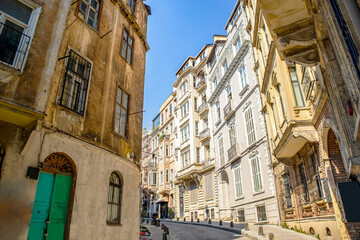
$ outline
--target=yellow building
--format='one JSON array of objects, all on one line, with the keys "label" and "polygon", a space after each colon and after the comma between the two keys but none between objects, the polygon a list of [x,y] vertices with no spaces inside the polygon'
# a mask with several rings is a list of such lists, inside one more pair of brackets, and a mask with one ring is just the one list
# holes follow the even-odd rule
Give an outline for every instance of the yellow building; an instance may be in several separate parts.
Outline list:
[{"label": "yellow building", "polygon": [[351,195],[356,196],[360,194],[359,180],[360,148],[358,123],[359,119],[359,73],[358,58],[354,58],[359,48],[356,22],[352,22],[354,16],[359,17],[359,7],[356,1],[343,1],[339,0],[321,1],[249,0],[244,2],[247,7],[249,20],[248,30],[252,37],[253,49],[256,63],[255,70],[258,76],[267,123],[268,138],[273,157],[273,165],[276,181],[279,207],[283,226],[301,229],[306,232],[319,236],[323,239],[357,239],[360,231],[360,210],[358,204],[351,203]]}]

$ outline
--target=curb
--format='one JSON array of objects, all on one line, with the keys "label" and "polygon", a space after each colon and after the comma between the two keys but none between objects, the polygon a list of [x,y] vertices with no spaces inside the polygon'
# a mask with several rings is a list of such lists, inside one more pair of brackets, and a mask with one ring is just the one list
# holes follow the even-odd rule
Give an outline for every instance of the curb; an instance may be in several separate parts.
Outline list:
[{"label": "curb", "polygon": [[[215,228],[226,231],[237,233],[241,235],[242,235],[241,229],[230,228],[224,227],[208,224],[189,222],[178,221],[164,220],[160,220],[164,222],[178,223],[183,224],[198,225],[208,227]],[[258,240],[256,239],[255,239],[253,240]]]}]

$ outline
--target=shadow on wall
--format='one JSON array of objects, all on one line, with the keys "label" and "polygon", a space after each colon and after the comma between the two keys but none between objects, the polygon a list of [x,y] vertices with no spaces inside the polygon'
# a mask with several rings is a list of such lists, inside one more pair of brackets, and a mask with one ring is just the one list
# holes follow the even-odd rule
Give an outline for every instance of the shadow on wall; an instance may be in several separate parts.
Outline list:
[{"label": "shadow on wall", "polygon": [[22,193],[26,192],[25,187],[18,186],[14,187],[8,187],[1,185],[0,186],[0,239],[17,239],[19,233],[23,231],[22,227],[25,227],[27,222],[31,219],[31,213],[32,206],[29,205],[29,201],[26,200],[25,196],[21,197]]}]

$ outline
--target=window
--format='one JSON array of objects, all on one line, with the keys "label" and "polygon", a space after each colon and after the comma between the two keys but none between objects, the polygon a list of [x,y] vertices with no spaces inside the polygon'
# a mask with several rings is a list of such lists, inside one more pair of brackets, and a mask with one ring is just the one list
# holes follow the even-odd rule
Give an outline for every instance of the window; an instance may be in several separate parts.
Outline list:
[{"label": "window", "polygon": [[218,85],[218,81],[217,76],[214,81],[215,89]]},{"label": "window", "polygon": [[165,149],[166,155],[167,158],[170,154],[169,153],[169,145],[166,145]]},{"label": "window", "polygon": [[290,67],[289,70],[290,77],[292,85],[294,95],[297,107],[304,107],[305,105],[304,99],[302,93],[299,82],[297,75],[296,69],[294,67]]},{"label": "window", "polygon": [[129,95],[125,93],[122,89],[118,87],[117,94],[116,102],[115,117],[115,122],[114,131],[122,136],[126,136],[128,113],[128,111]]},{"label": "window", "polygon": [[198,200],[198,194],[197,183],[194,181],[190,181],[190,202],[193,203],[197,202]]},{"label": "window", "polygon": [[200,163],[200,148],[196,148],[196,157],[197,163]]},{"label": "window", "polygon": [[108,200],[107,211],[107,223],[110,224],[120,224],[121,208],[121,204],[122,184],[119,176],[117,173],[113,172],[110,177],[109,188]]},{"label": "window", "polygon": [[245,110],[245,120],[247,132],[248,145],[252,145],[256,140],[254,124],[253,119],[252,110],[251,108],[247,108],[249,109]]},{"label": "window", "polygon": [[161,145],[160,150],[159,154],[160,153],[159,155],[161,161],[163,157],[163,148]]},{"label": "window", "polygon": [[232,94],[231,85],[228,85],[226,89],[228,102],[230,102],[232,98]]},{"label": "window", "polygon": [[211,210],[211,219],[215,219],[215,211],[213,207]]},{"label": "window", "polygon": [[150,186],[151,184],[151,174],[149,174],[149,181],[148,182]]},{"label": "window", "polygon": [[196,78],[197,77],[193,76],[193,87],[196,88]]},{"label": "window", "polygon": [[213,186],[212,173],[205,175],[205,196],[206,200],[211,199],[213,199]]},{"label": "window", "polygon": [[160,117],[161,121],[161,124],[165,123],[164,122],[164,115],[165,114],[161,113],[161,119]]},{"label": "window", "polygon": [[189,103],[188,101],[183,105],[181,107],[181,116],[182,118],[186,116],[188,114],[189,110]]},{"label": "window", "polygon": [[61,105],[73,111],[82,115],[84,114],[85,107],[86,103],[87,91],[90,77],[91,69],[91,64],[82,57],[75,53],[74,51],[70,50],[64,79],[62,83],[62,89],[60,99],[60,105]]},{"label": "window", "polygon": [[186,81],[181,85],[181,90],[183,96],[185,93],[186,93],[188,88],[187,81]]},{"label": "window", "polygon": [[160,171],[159,180],[160,186],[164,185],[163,184],[163,171]]},{"label": "window", "polygon": [[13,67],[19,70],[22,70],[30,45],[31,39],[34,33],[39,14],[41,10],[37,5],[25,2],[26,1],[10,0],[0,0],[0,61]]},{"label": "window", "polygon": [[229,129],[230,145],[231,147],[235,145],[236,143],[236,135],[235,124],[231,124],[233,125],[230,125]]},{"label": "window", "polygon": [[292,203],[290,187],[289,176],[289,174],[285,173],[287,174],[282,175],[282,181],[281,188],[282,186],[283,195],[285,199],[284,200],[284,204],[286,208],[292,208]]},{"label": "window", "polygon": [[278,93],[280,101],[282,111],[282,115],[284,118],[285,114],[285,111],[282,97],[280,89],[280,84],[277,84],[276,89]]},{"label": "window", "polygon": [[132,64],[132,60],[133,38],[131,38],[127,30],[125,29],[124,28],[123,34],[123,38],[121,52],[121,56],[130,64]]},{"label": "window", "polygon": [[169,107],[169,114],[172,115],[172,104],[170,104]]},{"label": "window", "polygon": [[259,222],[263,221],[267,221],[266,210],[265,205],[261,205],[263,206],[258,206],[256,207],[257,211],[257,217]]},{"label": "window", "polygon": [[198,212],[196,211],[195,210],[194,215],[195,219],[199,218],[198,217]]},{"label": "window", "polygon": [[165,174],[165,182],[168,183],[169,183],[169,171],[170,170],[166,169]]},{"label": "window", "polygon": [[194,109],[196,112],[198,108],[197,104],[198,106],[197,101],[198,99],[195,97],[194,98]]},{"label": "window", "polygon": [[228,69],[228,67],[227,58],[223,64],[223,74],[225,74]]},{"label": "window", "polygon": [[134,13],[135,10],[136,2],[136,1],[137,0],[128,0],[128,4]]},{"label": "window", "polygon": [[173,154],[173,143],[171,143],[170,146],[170,156],[174,155]]},{"label": "window", "polygon": [[323,195],[322,185],[318,168],[318,164],[317,157],[315,153],[313,153],[310,158],[312,170],[312,173],[313,179],[315,178],[317,189],[318,189],[317,194],[318,199],[323,199],[324,196]]},{"label": "window", "polygon": [[236,53],[238,52],[241,47],[241,39],[239,35],[238,37],[234,45],[235,45]]},{"label": "window", "polygon": [[182,166],[183,168],[187,167],[189,163],[189,158],[190,152],[189,150],[181,154]]},{"label": "window", "polygon": [[173,169],[171,169],[170,172],[170,180],[173,181]]},{"label": "window", "polygon": [[299,174],[298,174],[300,182],[303,186],[303,191],[302,195],[304,195],[304,198],[306,202],[309,202],[310,200],[308,187],[307,182],[305,170],[303,163],[300,163],[298,166],[298,168]]},{"label": "window", "polygon": [[219,138],[218,142],[219,146],[219,152],[220,162],[220,166],[224,165],[225,161],[224,151],[223,138],[221,138],[223,137]]},{"label": "window", "polygon": [[87,23],[93,28],[96,29],[98,24],[98,19],[100,4],[98,0],[81,0],[79,11],[82,14],[85,21]]},{"label": "window", "polygon": [[238,223],[239,222],[245,222],[245,213],[244,209],[239,209],[237,212]]},{"label": "window", "polygon": [[185,140],[189,139],[190,135],[189,124],[187,125],[181,129],[181,136],[182,142],[187,141]]},{"label": "window", "polygon": [[157,174],[155,171],[153,174],[153,185],[156,185],[157,183]]},{"label": "window", "polygon": [[234,170],[234,174],[235,186],[236,197],[239,198],[243,196],[242,184],[241,173],[241,169],[239,164]]},{"label": "window", "polygon": [[258,157],[255,157],[250,160],[251,161],[251,165],[252,175],[254,191],[257,192],[263,191],[262,190],[263,188],[261,175],[259,159]]},{"label": "window", "polygon": [[240,68],[239,72],[241,84],[242,90],[247,84],[247,79],[245,65],[244,65]]},{"label": "window", "polygon": [[170,123],[170,134],[173,134],[173,123]]},{"label": "window", "polygon": [[217,119],[216,120],[217,122],[221,120],[221,114],[220,103],[218,100],[216,103],[216,113]]},{"label": "window", "polygon": [[199,122],[197,121],[195,121],[195,135],[198,136],[199,136]]}]

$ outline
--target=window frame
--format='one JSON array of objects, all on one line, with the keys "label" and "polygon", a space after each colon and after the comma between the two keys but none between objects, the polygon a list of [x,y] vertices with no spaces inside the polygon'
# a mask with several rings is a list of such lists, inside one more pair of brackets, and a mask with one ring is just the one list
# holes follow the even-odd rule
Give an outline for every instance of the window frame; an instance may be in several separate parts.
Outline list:
[{"label": "window frame", "polygon": [[[257,140],[256,135],[256,129],[254,121],[253,107],[252,106],[248,106],[250,107],[245,108],[243,113],[244,117],[244,121],[246,132],[248,146],[250,146],[254,144]],[[251,126],[248,124],[250,124],[250,120],[247,120],[247,114],[250,113],[251,113]],[[248,127],[252,127],[251,129]],[[252,140],[251,142],[249,141]]]},{"label": "window frame", "polygon": [[[262,205],[258,205],[254,206],[256,207],[256,221],[259,222],[267,222],[268,220],[267,212],[266,209],[266,205],[264,204],[260,204]],[[262,207],[264,207],[265,212],[264,210],[264,212],[266,219],[264,220],[259,220],[259,216],[258,209],[259,208]]]},{"label": "window frame", "polygon": [[[114,106],[113,126],[113,130],[112,130],[115,134],[120,136],[126,139],[128,138],[129,120],[130,101],[131,101],[130,97],[131,97],[129,93],[122,87],[121,88],[120,84],[117,84],[116,87],[115,97]],[[119,132],[116,132],[115,130],[116,118],[116,113],[117,99],[118,90],[119,88],[122,92],[122,102],[123,100],[124,92],[127,96],[128,94],[128,102],[126,112],[127,116],[126,117],[125,131],[125,135],[122,135],[120,132],[121,120],[121,112],[120,110],[119,128]],[[120,104],[120,109],[121,111],[122,107]]]},{"label": "window frame", "polygon": [[[251,175],[252,185],[253,195],[264,192],[264,186],[262,172],[261,166],[261,162],[258,155],[255,156],[249,159],[250,163],[250,167]],[[255,177],[257,177],[260,176],[259,181],[261,188],[257,190],[256,188],[255,190]],[[253,160],[257,160],[258,170],[257,174],[256,172],[255,174],[254,171]]]},{"label": "window frame", "polygon": [[[235,192],[236,199],[240,199],[240,198],[244,197],[242,182],[242,181],[241,164],[239,164],[234,168],[233,172],[234,176],[234,180]],[[238,183],[240,185],[239,190],[240,190],[238,194],[237,187]],[[238,179],[235,177],[237,176],[236,171],[238,171]]]},{"label": "window frame", "polygon": [[[89,14],[90,8],[95,9],[91,6],[91,2],[93,0],[89,0],[90,2],[90,3],[83,3],[87,5],[88,9],[86,14],[84,14],[88,16],[81,15],[83,16],[83,18],[82,20],[93,29],[96,31],[97,31],[99,26],[100,20],[103,4],[103,0],[94,0],[98,2],[98,8],[96,14],[96,16],[94,20],[94,26],[91,26],[87,21]],[[79,0],[77,7],[77,8],[76,12],[82,14],[81,9],[81,3],[85,0]]]},{"label": "window frame", "polygon": [[[6,13],[2,11],[0,11],[0,22],[4,24],[5,26],[5,21],[8,20],[13,23],[25,29],[24,30],[22,34],[23,35],[27,36],[30,38],[28,43],[26,49],[25,55],[23,56],[21,66],[18,66],[20,60],[18,59],[16,61],[16,63],[14,63],[15,59],[14,59],[12,64],[9,64],[1,61],[0,63],[10,67],[16,69],[22,73],[26,64],[27,59],[29,54],[32,42],[40,15],[42,10],[42,7],[36,3],[32,1],[22,0],[17,0],[15,1],[19,2],[32,9],[32,11],[31,15],[27,24],[26,24],[14,17],[13,17]],[[19,58],[18,53],[19,55],[18,50],[16,54],[15,53],[15,58],[17,58]],[[19,50],[19,45],[18,48]]]},{"label": "window frame", "polygon": [[[107,210],[109,206],[109,204],[113,205],[117,204],[113,202],[109,202],[109,198],[110,194],[111,186],[119,188],[119,203],[116,205],[119,207],[118,214],[118,221],[114,221],[108,220],[108,215],[106,221],[107,225],[121,225],[121,211],[122,199],[123,185],[124,185],[121,177],[120,174],[114,171],[110,174],[109,185],[108,197]],[[116,175],[119,180],[119,184],[113,183],[111,182],[111,178],[113,174]],[[114,196],[114,190],[112,193],[112,196]],[[111,214],[110,219],[112,216]],[[113,189],[115,189],[114,187]],[[108,214],[108,212],[106,213]]]},{"label": "window frame", "polygon": [[[301,84],[298,76],[297,73],[296,67],[288,67],[289,76],[291,85],[293,91],[292,91],[293,93],[296,106],[297,107],[301,108],[302,107],[306,107],[306,103],[304,97],[304,93],[303,95]],[[298,97],[296,93],[295,94],[295,90],[294,86],[296,86],[296,84],[299,90],[300,98],[300,100]],[[293,71],[294,75],[295,73],[296,79],[293,79],[291,74]],[[300,105],[298,101],[301,101],[301,103]]]},{"label": "window frame", "polygon": [[[72,112],[81,116],[84,117],[86,116],[86,112],[89,93],[89,91],[91,83],[92,72],[93,66],[93,62],[89,59],[72,48],[67,49],[67,58],[66,63],[63,70],[60,84],[61,86],[60,92],[57,100],[57,104],[62,107],[67,109]],[[84,102],[83,111],[81,112],[76,111],[69,107],[64,104],[62,104],[64,91],[67,78],[68,70],[70,69],[69,64],[70,57],[71,53],[73,53],[79,57],[80,58],[81,58],[89,64],[90,64],[89,77],[87,80],[87,86],[86,94]],[[75,74],[77,74],[74,70],[70,70]],[[73,88],[73,84],[72,82],[71,88]]]},{"label": "window frame", "polygon": [[[128,0],[127,3],[130,8],[131,9],[133,13],[135,13],[137,2],[137,0]],[[130,2],[133,3],[133,7],[130,3]]]},{"label": "window frame", "polygon": [[[120,51],[120,55],[131,67],[133,63],[133,58],[134,46],[135,40],[132,34],[130,34],[130,31],[124,26],[123,28],[121,42]],[[132,41],[131,50],[130,63],[127,59],[128,55],[129,40],[128,42],[129,37]],[[125,38],[124,37],[126,31],[128,37],[126,41],[126,54],[125,58],[122,54],[124,45]]]}]

